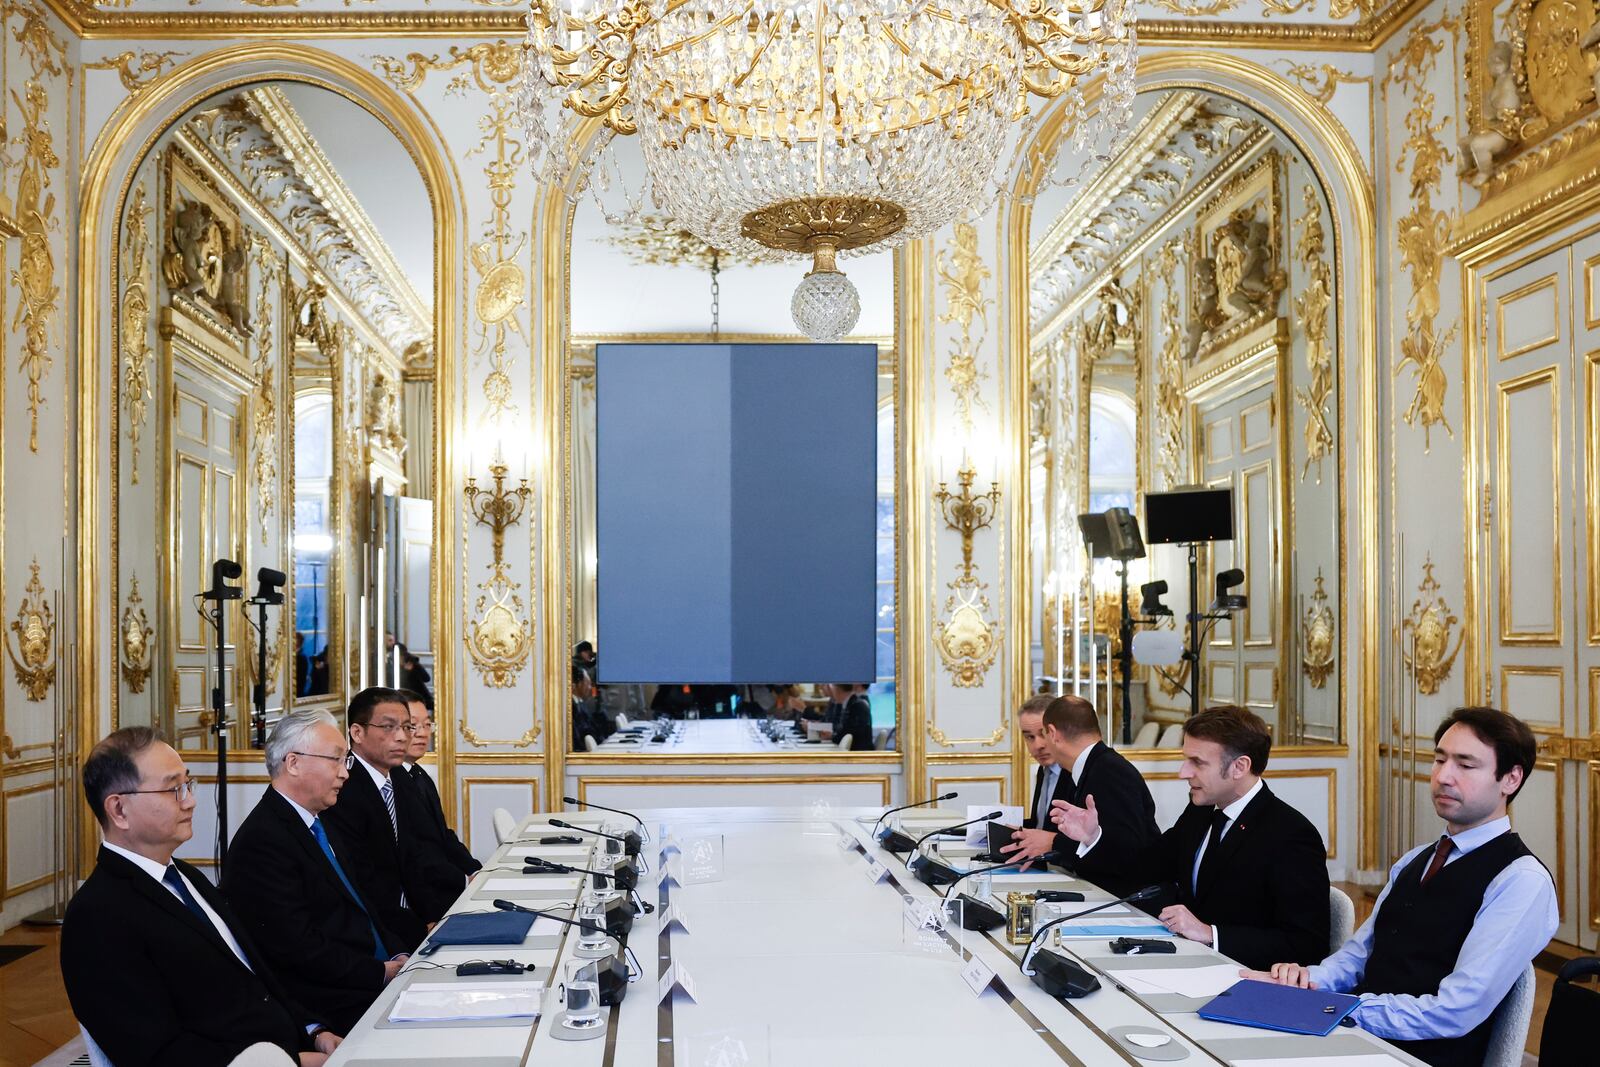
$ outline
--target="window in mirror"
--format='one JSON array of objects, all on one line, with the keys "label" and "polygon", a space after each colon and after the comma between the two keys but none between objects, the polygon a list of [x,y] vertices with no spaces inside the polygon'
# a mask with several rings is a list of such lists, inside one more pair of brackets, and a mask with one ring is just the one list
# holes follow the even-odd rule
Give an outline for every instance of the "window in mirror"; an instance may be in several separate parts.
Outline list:
[{"label": "window in mirror", "polygon": [[331,515],[333,476],[333,399],[330,393],[304,393],[296,398],[295,410],[294,581],[295,604],[294,673],[295,696],[302,699],[331,693],[329,651],[331,627],[329,581],[334,544],[334,528]]},{"label": "window in mirror", "polygon": [[1100,513],[1117,506],[1135,512],[1136,470],[1135,441],[1135,411],[1131,400],[1123,395],[1104,390],[1092,392],[1090,409],[1089,512]]}]

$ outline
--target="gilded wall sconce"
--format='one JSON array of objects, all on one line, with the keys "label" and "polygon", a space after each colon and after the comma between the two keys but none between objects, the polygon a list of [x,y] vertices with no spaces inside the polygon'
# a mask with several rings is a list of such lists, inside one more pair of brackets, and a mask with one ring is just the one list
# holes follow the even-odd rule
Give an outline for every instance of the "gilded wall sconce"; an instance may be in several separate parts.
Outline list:
[{"label": "gilded wall sconce", "polygon": [[39,562],[35,559],[31,565],[31,579],[25,587],[25,596],[9,629],[15,638],[15,648],[10,640],[6,641],[7,652],[13,663],[18,684],[22,686],[28,701],[42,701],[55,679],[56,666],[53,656],[56,623],[53,611],[45,597],[45,591],[41,583]]},{"label": "gilded wall sconce", "polygon": [[154,630],[149,624],[136,576],[130,579],[130,590],[119,628],[121,649],[121,672],[130,692],[135,694],[142,693],[152,668],[153,647],[150,640]]},{"label": "gilded wall sconce", "polygon": [[947,528],[957,531],[961,537],[962,548],[961,581],[974,581],[973,546],[974,535],[991,524],[1001,495],[998,485],[992,482],[988,493],[973,494],[973,485],[976,473],[970,462],[966,460],[958,472],[959,492],[952,494],[942,479],[933,497],[940,507]]},{"label": "gilded wall sconce", "polygon": [[1410,614],[1401,624],[1402,635],[1409,635],[1409,642],[1403,640],[1401,654],[1407,668],[1412,671],[1419,692],[1426,695],[1437,693],[1443,681],[1448,678],[1464,638],[1464,629],[1455,634],[1455,648],[1450,648],[1452,628],[1460,622],[1439,594],[1442,588],[1433,575],[1431,556],[1423,564],[1424,578],[1418,589],[1419,597],[1413,604]]},{"label": "gilded wall sconce", "polygon": [[[978,579],[973,558],[973,538],[978,531],[991,525],[1000,497],[999,486],[993,483],[986,493],[974,494],[975,471],[968,461],[958,470],[958,493],[951,493],[943,480],[934,495],[947,527],[960,533],[963,548],[959,574],[947,585],[951,592],[934,623],[934,643],[955,687],[980,688],[1000,649],[1002,628],[984,591],[988,587]],[[934,739],[942,744],[947,743],[932,725]]]},{"label": "gilded wall sconce", "polygon": [[1336,633],[1334,615],[1327,603],[1328,597],[1324,587],[1324,577],[1319,567],[1315,580],[1315,588],[1302,620],[1302,667],[1311,686],[1316,689],[1324,688],[1335,663],[1334,649]]},{"label": "gilded wall sconce", "polygon": [[521,479],[518,487],[507,490],[506,479],[509,469],[504,460],[496,459],[489,465],[493,488],[488,490],[479,489],[475,475],[469,474],[463,492],[470,512],[479,523],[491,527],[493,559],[495,566],[503,563],[504,531],[519,522],[531,493],[531,489],[526,478]]}]

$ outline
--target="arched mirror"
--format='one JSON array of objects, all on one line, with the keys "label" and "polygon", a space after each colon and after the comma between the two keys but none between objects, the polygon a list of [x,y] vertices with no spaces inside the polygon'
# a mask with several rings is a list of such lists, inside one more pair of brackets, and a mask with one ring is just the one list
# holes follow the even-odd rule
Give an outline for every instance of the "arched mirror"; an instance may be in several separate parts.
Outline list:
[{"label": "arched mirror", "polygon": [[[1335,234],[1326,192],[1315,170],[1287,135],[1249,105],[1198,87],[1148,91],[1137,96],[1135,131],[1100,164],[1083,152],[1058,164],[1059,186],[1041,191],[1033,208],[1029,253],[1033,454],[1033,674],[1037,687],[1093,693],[1114,742],[1132,748],[1174,747],[1195,686],[1203,704],[1234,703],[1254,709],[1272,725],[1279,745],[1341,743],[1342,672],[1336,659],[1343,625],[1340,368]],[[1188,663],[1135,666],[1125,688],[1120,671],[1122,600],[1119,564],[1087,554],[1078,516],[1127,507],[1148,534],[1147,498],[1190,485],[1231,490],[1233,537],[1198,546],[1196,591],[1202,613],[1212,605],[1218,573],[1239,568],[1248,607],[1202,624],[1198,678]],[[1128,565],[1129,609],[1143,628],[1182,626],[1189,604],[1188,548],[1155,543]],[[1166,592],[1146,602],[1140,587],[1162,581]]]},{"label": "arched mirror", "polygon": [[[113,529],[116,677],[113,722],[157,725],[186,753],[217,747],[217,689],[230,748],[255,748],[285,708],[322,705],[340,713],[350,693],[366,684],[398,684],[428,692],[435,648],[431,621],[434,436],[434,254],[431,198],[415,163],[391,130],[355,101],[321,86],[285,80],[236,86],[175,116],[132,171],[120,213],[110,319],[115,329]],[[240,564],[239,596],[221,602],[226,672],[219,682],[212,565],[223,558]],[[278,587],[258,578],[263,570],[284,572]]]}]

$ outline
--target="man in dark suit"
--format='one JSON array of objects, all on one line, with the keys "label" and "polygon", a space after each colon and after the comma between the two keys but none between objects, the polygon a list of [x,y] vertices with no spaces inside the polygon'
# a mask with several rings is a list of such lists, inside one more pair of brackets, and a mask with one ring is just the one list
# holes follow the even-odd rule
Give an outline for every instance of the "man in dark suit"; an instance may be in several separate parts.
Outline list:
[{"label": "man in dark suit", "polygon": [[[1129,872],[1135,885],[1151,881],[1176,888],[1176,895],[1157,915],[1174,934],[1204,943],[1256,970],[1280,961],[1316,962],[1326,954],[1329,925],[1329,883],[1326,871],[1326,849],[1319,832],[1304,815],[1274,795],[1261,779],[1272,742],[1265,722],[1246,709],[1224,705],[1207,709],[1185,722],[1181,778],[1189,784],[1190,804],[1174,824],[1136,859]],[[1057,801],[1051,815],[1060,830],[1079,844],[1080,864],[1099,848],[1110,829],[1102,826],[1097,799],[1087,796],[1083,806]]]},{"label": "man in dark suit", "polygon": [[1017,853],[1030,860],[1053,850],[1066,847],[1065,840],[1048,821],[1051,801],[1055,799],[1071,799],[1071,778],[1060,769],[1044,735],[1043,720],[1045,710],[1055,698],[1049,694],[1036,694],[1028,699],[1018,711],[1017,723],[1027,749],[1037,764],[1029,802],[1022,826],[1013,833],[1013,845],[1002,848],[1003,855],[992,857],[995,862],[1003,862]]},{"label": "man in dark suit", "polygon": [[84,793],[105,837],[94,870],[67,906],[60,947],[62,975],[75,1016],[112,1062],[122,1067],[179,1064],[207,1067],[227,1064],[249,1046],[263,1041],[279,1047],[305,1067],[320,1067],[340,1039],[292,999],[247,931],[207,879],[188,864],[173,859],[174,850],[190,839],[196,798],[182,758],[149,727],[128,727],[111,734],[92,749],[83,767]]},{"label": "man in dark suit", "polygon": [[435,727],[432,713],[418,694],[403,690],[410,711],[413,732],[407,752],[407,761],[403,766],[416,786],[418,795],[436,833],[439,852],[448,862],[465,876],[475,873],[483,867],[461,841],[445,817],[440,796],[432,778],[420,764],[420,760],[430,749]]},{"label": "man in dark suit", "polygon": [[269,736],[264,757],[272,783],[236,832],[228,852],[222,880],[223,892],[295,999],[328,1020],[335,1029],[346,1033],[399,971],[406,958],[360,890],[351,869],[356,849],[323,817],[350,778],[348,752],[342,732],[327,711],[298,711],[282,717]]},{"label": "man in dark suit", "polygon": [[1037,838],[1023,840],[1004,850],[1019,857],[1032,857],[1052,848],[1062,855],[1056,863],[1120,896],[1139,888],[1138,858],[1161,836],[1155,820],[1155,803],[1141,774],[1121,755],[1104,743],[1095,706],[1081,697],[1066,695],[1050,701],[1041,718],[1042,740],[1056,766],[1067,769],[1061,776],[1065,786],[1055,798],[1076,806],[1094,804],[1106,834],[1094,849],[1086,849],[1057,832],[1044,850]]}]

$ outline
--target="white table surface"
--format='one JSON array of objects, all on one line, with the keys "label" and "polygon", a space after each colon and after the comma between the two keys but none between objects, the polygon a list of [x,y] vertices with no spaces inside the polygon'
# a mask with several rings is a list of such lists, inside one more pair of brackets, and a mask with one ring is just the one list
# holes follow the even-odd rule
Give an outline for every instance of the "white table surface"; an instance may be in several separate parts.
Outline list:
[{"label": "white table surface", "polygon": [[685,720],[673,723],[679,728],[672,740],[660,744],[629,739],[622,733],[615,734],[599,745],[597,751],[612,754],[636,752],[645,756],[660,754],[743,754],[759,752],[827,750],[832,744],[810,745],[792,741],[772,742],[756,729],[756,720],[732,718],[704,720]]},{"label": "white table surface", "polygon": [[[1103,976],[1098,992],[1064,1003],[1036,988],[1018,969],[1019,946],[1007,945],[1003,933],[960,932],[962,951],[908,941],[903,920],[906,896],[925,903],[938,896],[907,873],[900,860],[870,843],[869,828],[880,809],[731,808],[641,811],[653,839],[642,850],[650,868],[639,890],[652,905],[661,903],[659,851],[663,824],[681,846],[701,836],[723,837],[722,879],[680,886],[669,880],[665,898],[688,918],[689,933],[673,928],[665,948],[671,963],[689,970],[699,998],[692,1001],[680,994],[658,1009],[657,976],[669,960],[661,956],[657,913],[638,915],[628,941],[645,972],[618,1008],[605,1010],[614,1033],[586,1042],[566,1042],[549,1036],[560,1004],[552,981],[537,1026],[374,1028],[387,1013],[396,987],[387,988],[330,1061],[330,1066],[521,1063],[580,1067],[633,1067],[769,1065],[776,1067],[978,1063],[1143,1067],[1104,1033],[1115,1026],[1134,1025],[1165,1031],[1186,1050],[1185,1067],[1216,1067],[1242,1059],[1387,1054],[1408,1067],[1419,1063],[1362,1031],[1339,1027],[1328,1039],[1298,1038],[1202,1020],[1189,1009],[1162,1014]],[[564,935],[558,947],[440,949],[430,961],[447,964],[474,958],[513,958],[538,965],[540,977],[568,957],[577,938]],[[1091,885],[1058,875],[1046,880],[995,878],[994,893],[1050,886],[1083,890],[1089,902],[1111,898]],[[1007,990],[975,997],[959,975],[966,957],[982,958]],[[485,877],[512,878],[514,871],[485,871],[476,877],[451,912],[489,907],[474,895]],[[960,812],[932,812],[905,820],[909,833],[961,820]],[[576,876],[568,880],[540,878],[538,889],[576,900],[582,885]],[[1104,940],[1068,942],[1065,951],[1092,959],[1111,955]],[[519,827],[518,837],[562,834],[535,814]],[[870,883],[864,874],[871,856],[888,867],[894,882]],[[1224,962],[1211,949],[1179,939],[1178,952]],[[599,826],[603,813],[570,813],[562,817],[575,825]],[[866,851],[839,848],[840,832],[853,835]],[[486,867],[514,862],[503,847]],[[450,981],[450,971],[421,971],[429,980]]]}]

